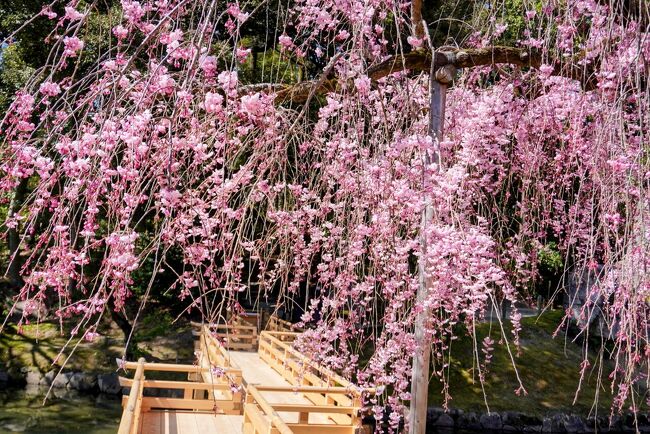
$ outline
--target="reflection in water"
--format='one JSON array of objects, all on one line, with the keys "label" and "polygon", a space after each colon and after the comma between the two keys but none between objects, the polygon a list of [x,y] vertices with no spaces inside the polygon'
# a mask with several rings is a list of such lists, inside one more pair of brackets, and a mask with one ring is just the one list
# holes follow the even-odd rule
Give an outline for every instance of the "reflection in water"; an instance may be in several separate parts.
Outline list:
[{"label": "reflection in water", "polygon": [[119,396],[104,395],[89,395],[67,390],[53,390],[45,404],[43,402],[47,389],[39,388],[30,388],[26,389],[18,389],[0,390],[0,433],[56,434],[63,433],[113,434],[116,432],[121,414],[121,404]]}]

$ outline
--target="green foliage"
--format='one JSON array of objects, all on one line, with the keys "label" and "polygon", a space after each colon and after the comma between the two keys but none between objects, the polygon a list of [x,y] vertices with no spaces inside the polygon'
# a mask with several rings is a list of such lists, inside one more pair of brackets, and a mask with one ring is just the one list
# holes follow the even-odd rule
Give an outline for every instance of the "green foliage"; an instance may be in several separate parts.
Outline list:
[{"label": "green foliage", "polygon": [[144,316],[137,324],[135,336],[138,341],[150,340],[157,337],[168,335],[170,331],[174,329],[173,318],[169,312],[158,309]]},{"label": "green foliage", "polygon": [[471,22],[476,10],[480,10],[481,3],[465,0],[425,0],[423,8],[423,18],[428,25],[433,44],[437,47],[461,43],[472,33],[472,27]]},{"label": "green foliage", "polygon": [[7,107],[13,94],[23,86],[34,72],[34,68],[27,64],[24,58],[24,54],[20,43],[15,43],[6,47],[2,52],[2,62],[0,68],[0,107]]},{"label": "green foliage", "polygon": [[551,242],[541,248],[538,253],[538,264],[541,270],[552,274],[556,274],[562,270],[564,265],[563,261],[563,257],[558,248],[557,243]]}]

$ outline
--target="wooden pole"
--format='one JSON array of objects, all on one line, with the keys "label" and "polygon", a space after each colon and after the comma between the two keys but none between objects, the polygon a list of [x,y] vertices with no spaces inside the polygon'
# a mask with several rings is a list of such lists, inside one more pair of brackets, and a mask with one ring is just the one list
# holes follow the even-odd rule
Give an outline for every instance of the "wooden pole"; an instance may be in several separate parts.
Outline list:
[{"label": "wooden pole", "polygon": [[[412,369],[411,399],[409,417],[409,434],[425,434],[426,430],[427,408],[430,356],[430,344],[425,332],[425,325],[429,312],[422,307],[428,293],[430,285],[426,275],[426,267],[425,260],[427,248],[426,229],[433,220],[434,214],[434,208],[429,195],[425,199],[425,208],[422,215],[420,233],[421,247],[421,255],[418,262],[419,284],[416,300],[416,305],[420,310],[416,313],[415,330],[415,337],[417,344],[417,348],[413,358]],[[429,134],[434,141],[434,150],[432,154],[426,151],[422,159],[425,166],[436,164],[439,172],[441,163],[440,144],[442,140],[445,114],[446,91],[455,73],[455,67],[448,65],[431,74]]]}]

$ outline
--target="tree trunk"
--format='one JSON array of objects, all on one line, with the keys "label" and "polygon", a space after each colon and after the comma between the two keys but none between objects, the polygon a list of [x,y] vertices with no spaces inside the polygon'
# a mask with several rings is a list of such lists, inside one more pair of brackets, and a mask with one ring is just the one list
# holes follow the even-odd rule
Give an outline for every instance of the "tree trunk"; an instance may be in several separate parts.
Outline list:
[{"label": "tree trunk", "polygon": [[111,314],[111,318],[114,323],[120,328],[124,335],[124,340],[126,348],[126,352],[125,355],[128,360],[134,359],[134,350],[137,346],[137,342],[132,339],[129,343],[129,338],[132,338],[133,327],[126,316],[119,312],[115,310],[113,303],[110,303],[109,308]]}]

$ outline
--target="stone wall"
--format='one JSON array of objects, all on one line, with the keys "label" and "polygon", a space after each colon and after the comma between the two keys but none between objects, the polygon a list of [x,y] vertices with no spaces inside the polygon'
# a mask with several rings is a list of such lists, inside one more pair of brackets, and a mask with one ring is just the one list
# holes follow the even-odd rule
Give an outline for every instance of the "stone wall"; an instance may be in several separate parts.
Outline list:
[{"label": "stone wall", "polygon": [[619,416],[614,416],[611,420],[606,416],[595,418],[583,418],[574,414],[560,413],[550,414],[544,417],[531,416],[516,412],[493,412],[489,414],[485,413],[465,412],[457,409],[453,409],[447,412],[440,408],[430,407],[427,414],[427,434],[439,434],[463,431],[502,433],[634,433],[650,433],[650,414],[637,414],[636,423],[633,415]]}]

